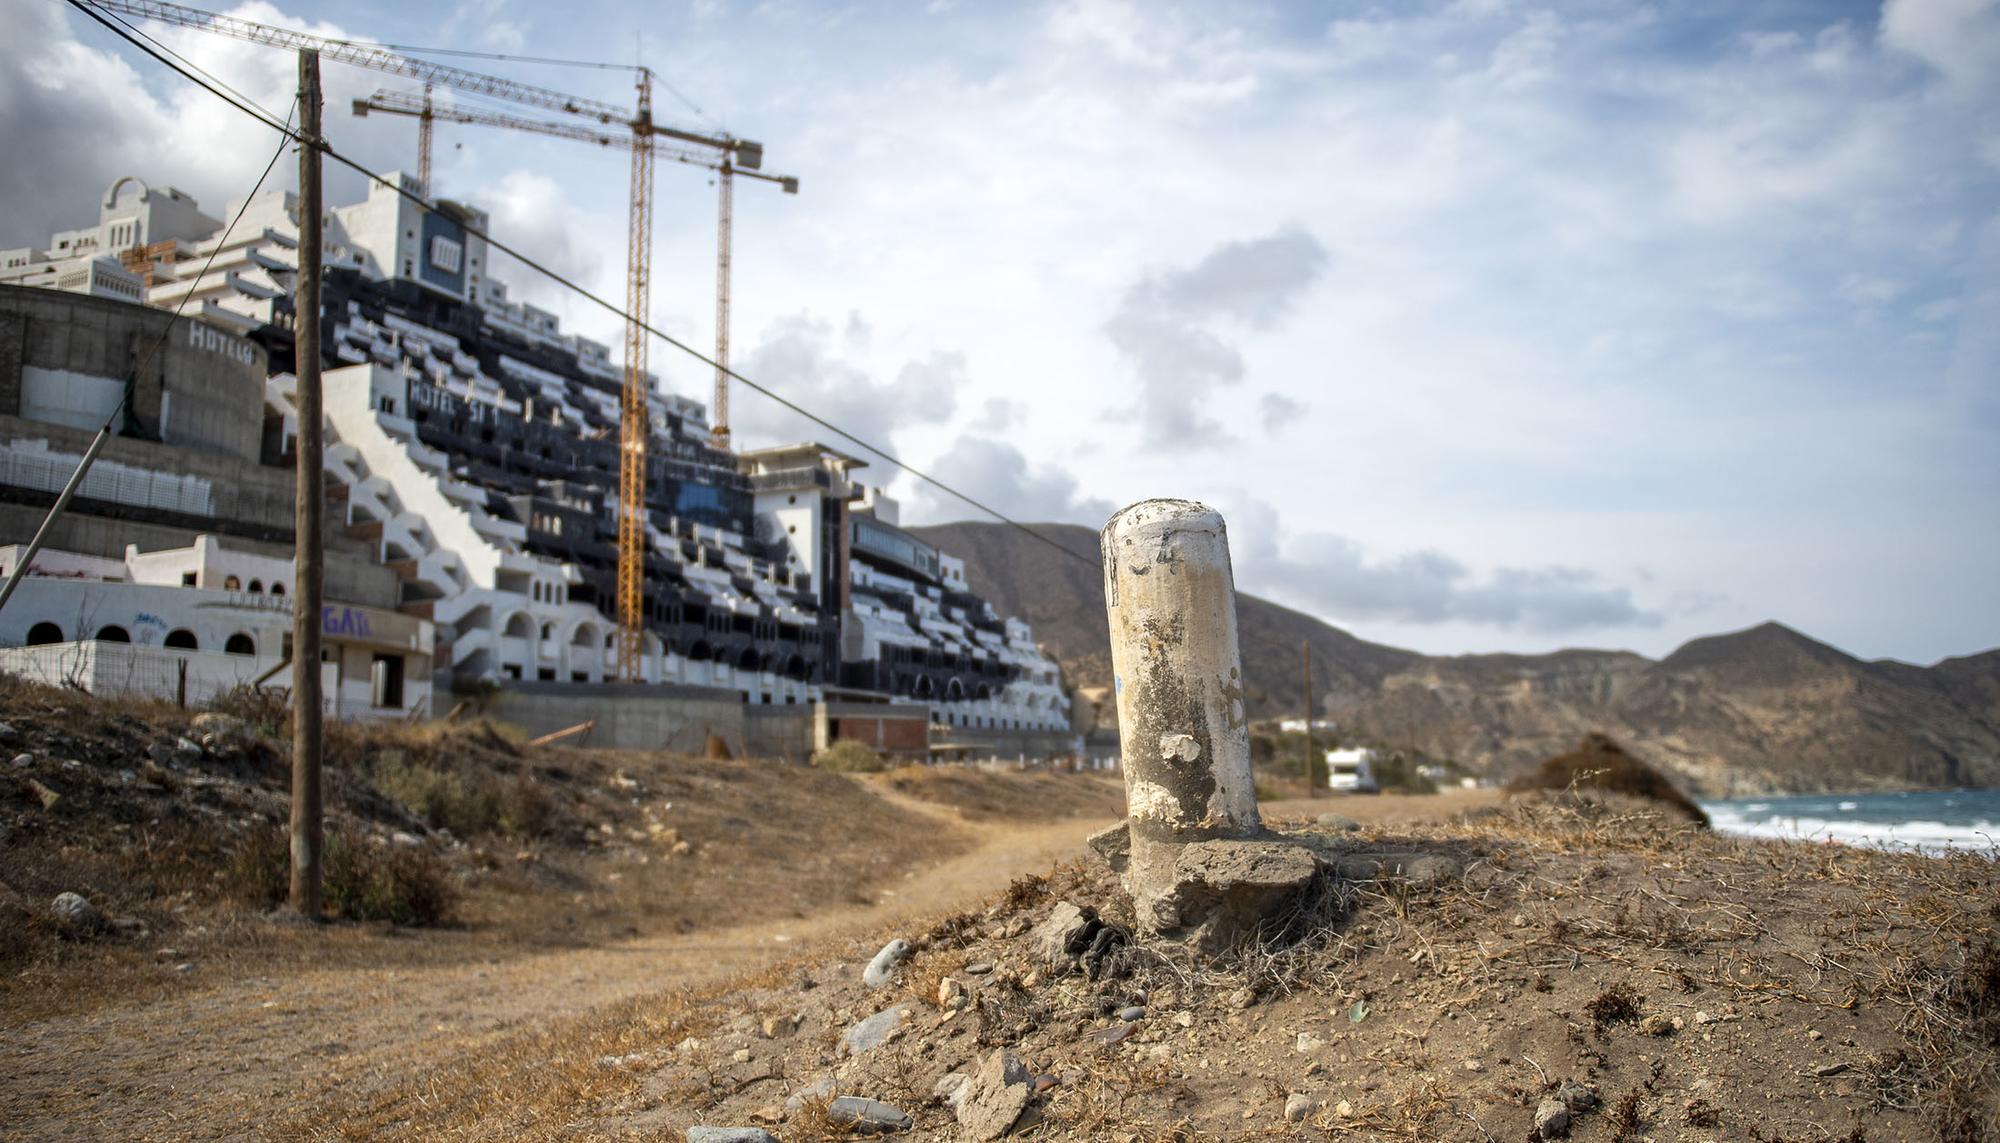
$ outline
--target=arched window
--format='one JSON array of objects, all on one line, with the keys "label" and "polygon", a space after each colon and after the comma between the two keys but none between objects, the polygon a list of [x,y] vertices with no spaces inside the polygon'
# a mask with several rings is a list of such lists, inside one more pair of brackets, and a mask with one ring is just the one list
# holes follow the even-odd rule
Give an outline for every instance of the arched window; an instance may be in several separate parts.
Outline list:
[{"label": "arched window", "polygon": [[251,636],[245,633],[240,632],[230,635],[225,643],[224,651],[229,654],[246,655],[256,655],[255,643]]},{"label": "arched window", "polygon": [[236,591],[241,589],[241,581],[236,575],[228,575],[224,581],[224,589],[230,591]]},{"label": "arched window", "polygon": [[274,581],[270,586],[270,594],[277,596],[283,596],[285,593],[285,585],[281,582]]},{"label": "arched window", "polygon": [[98,642],[131,643],[130,634],[123,627],[115,625],[108,625],[98,630],[95,637]]},{"label": "arched window", "polygon": [[250,580],[247,590],[250,594],[263,594],[263,585],[260,579],[254,578]]},{"label": "arched window", "polygon": [[760,665],[760,658],[755,649],[747,647],[739,654],[737,665],[740,670],[758,670]]},{"label": "arched window", "polygon": [[540,629],[540,639],[545,642],[554,640],[554,624],[544,623]]},{"label": "arched window", "polygon": [[52,622],[42,621],[33,625],[28,633],[27,645],[43,645],[63,642],[64,638],[60,627]]},{"label": "arched window", "polygon": [[199,650],[197,637],[190,631],[184,628],[174,630],[168,633],[164,640],[164,646],[170,648],[193,650]]}]

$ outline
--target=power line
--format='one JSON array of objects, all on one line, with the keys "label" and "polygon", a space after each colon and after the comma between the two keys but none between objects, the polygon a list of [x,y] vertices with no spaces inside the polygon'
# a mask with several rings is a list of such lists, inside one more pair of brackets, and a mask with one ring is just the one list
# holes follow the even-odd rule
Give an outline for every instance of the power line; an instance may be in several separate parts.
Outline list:
[{"label": "power line", "polygon": [[[629,322],[690,357],[778,403],[782,407],[839,436],[951,496],[1067,556],[1095,567],[1096,562],[950,485],[727,366],[638,317],[626,313],[613,302],[474,226],[464,225],[465,231],[557,284]],[[308,140],[247,97],[223,93],[221,80],[212,84],[193,72],[200,70],[173,51],[118,19],[108,17],[83,0],[66,1],[174,72],[301,145],[317,146],[326,156],[428,210],[430,205],[420,196],[353,160],[322,140]]]}]

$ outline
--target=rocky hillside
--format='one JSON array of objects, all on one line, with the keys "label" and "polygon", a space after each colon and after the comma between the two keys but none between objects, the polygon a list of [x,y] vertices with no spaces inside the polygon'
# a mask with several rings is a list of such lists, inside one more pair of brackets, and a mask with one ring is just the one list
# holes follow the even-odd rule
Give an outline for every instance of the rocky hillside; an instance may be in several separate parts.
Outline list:
[{"label": "rocky hillside", "polygon": [[[1344,736],[1450,758],[1502,779],[1567,749],[1587,732],[1605,733],[1707,795],[2000,785],[2000,649],[1924,667],[1889,661],[1865,662],[1776,623],[1690,642],[1658,662],[1627,651],[1567,650],[1541,655],[1428,656],[1367,642],[1300,613],[1239,592],[1239,627],[1253,717],[1299,712],[1301,641],[1311,642],[1318,703],[1343,724]],[[1078,561],[1001,524],[959,523],[916,531],[967,561],[971,586],[1003,609],[1026,618],[1079,685],[1109,685],[1109,655],[1094,532],[1076,526],[1038,525],[1034,530],[1093,562]]]}]

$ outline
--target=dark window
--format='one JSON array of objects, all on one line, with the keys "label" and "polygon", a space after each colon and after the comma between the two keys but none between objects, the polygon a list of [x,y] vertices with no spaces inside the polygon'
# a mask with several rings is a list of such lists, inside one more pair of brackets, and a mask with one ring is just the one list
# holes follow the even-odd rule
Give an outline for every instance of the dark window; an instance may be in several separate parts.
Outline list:
[{"label": "dark window", "polygon": [[554,681],[556,677],[556,671],[552,668],[538,668],[538,680],[543,681]]},{"label": "dark window", "polygon": [[198,650],[198,640],[192,632],[186,629],[176,629],[168,633],[164,640],[164,647],[180,649]]},{"label": "dark window", "polygon": [[256,594],[262,594],[263,590],[263,585],[261,580],[253,578],[250,582],[247,589],[249,593]]},{"label": "dark window", "polygon": [[374,707],[401,709],[404,705],[404,656],[378,653],[373,658],[371,671],[372,703]]},{"label": "dark window", "polygon": [[248,655],[254,655],[256,651],[254,641],[251,636],[245,633],[238,632],[229,636],[225,643],[224,651],[229,654]]},{"label": "dark window", "polygon": [[28,645],[41,645],[59,643],[64,641],[63,634],[59,626],[51,622],[43,621],[33,625],[28,633],[27,640]]},{"label": "dark window", "polygon": [[226,577],[223,585],[225,590],[232,591],[236,591],[241,589],[241,581],[236,575],[231,575]]},{"label": "dark window", "polygon": [[187,572],[182,575],[181,582],[183,586],[196,586],[197,580],[197,574],[194,572]]},{"label": "dark window", "polygon": [[96,635],[97,642],[130,643],[131,639],[129,634],[122,626],[109,625],[99,629]]},{"label": "dark window", "polygon": [[277,596],[281,596],[285,594],[285,586],[280,582],[274,582],[270,586],[270,594]]}]

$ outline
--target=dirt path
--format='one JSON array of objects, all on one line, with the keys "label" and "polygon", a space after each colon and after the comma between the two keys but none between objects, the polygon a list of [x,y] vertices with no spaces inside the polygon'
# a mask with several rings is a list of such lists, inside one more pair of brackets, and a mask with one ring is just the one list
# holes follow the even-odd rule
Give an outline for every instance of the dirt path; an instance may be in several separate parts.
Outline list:
[{"label": "dirt path", "polygon": [[132,1006],[109,1006],[80,1016],[42,1020],[0,1032],[0,1139],[257,1139],[264,1116],[330,1091],[361,1092],[390,1085],[420,1069],[466,1056],[500,1036],[538,1022],[583,1014],[628,998],[675,987],[711,983],[785,958],[810,946],[881,931],[899,922],[966,906],[1006,888],[1010,881],[1080,852],[1084,837],[1105,822],[1083,819],[1024,824],[962,822],[954,812],[877,788],[879,796],[972,836],[973,848],[960,856],[912,873],[901,885],[878,888],[878,905],[833,904],[805,918],[763,922],[690,934],[647,936],[586,949],[410,968],[311,970],[286,979],[244,978]]}]

